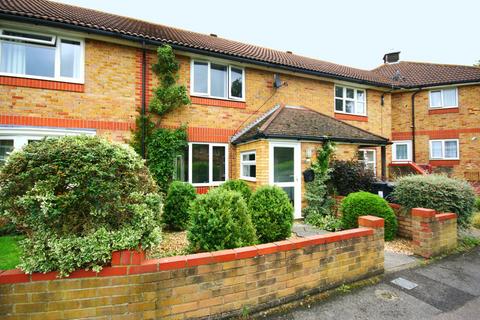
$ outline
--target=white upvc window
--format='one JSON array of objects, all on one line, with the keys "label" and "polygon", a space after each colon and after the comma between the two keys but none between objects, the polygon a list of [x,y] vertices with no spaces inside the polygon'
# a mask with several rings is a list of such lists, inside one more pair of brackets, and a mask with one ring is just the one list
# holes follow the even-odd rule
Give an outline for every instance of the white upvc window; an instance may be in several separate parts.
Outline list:
[{"label": "white upvc window", "polygon": [[402,141],[394,141],[392,147],[392,157],[393,161],[398,162],[405,162],[412,161],[412,141],[410,140],[406,140]]},{"label": "white upvc window", "polygon": [[189,143],[188,156],[188,177],[189,182],[196,186],[212,186],[221,184],[228,179],[228,144],[191,142],[193,143]]},{"label": "white upvc window", "polygon": [[458,108],[458,89],[454,87],[455,88],[448,88],[431,90],[429,93],[430,108]]},{"label": "white upvc window", "polygon": [[244,152],[241,152],[240,174],[240,178],[245,180],[252,181],[256,181],[256,151],[248,151]]},{"label": "white upvc window", "polygon": [[445,139],[443,140],[430,140],[429,144],[430,148],[430,160],[459,160],[459,139]]},{"label": "white upvc window", "polygon": [[366,90],[336,85],[334,89],[335,93],[334,109],[336,113],[342,113],[349,114],[367,116],[366,95]]},{"label": "white upvc window", "polygon": [[27,144],[47,138],[76,135],[94,135],[96,134],[95,130],[67,129],[37,128],[35,127],[0,127],[0,167],[4,164],[11,153],[16,150],[19,150]]},{"label": "white upvc window", "polygon": [[214,62],[197,60],[192,60],[191,65],[191,95],[199,96],[203,96],[222,99],[228,99],[244,101],[245,99],[245,72],[244,68]]},{"label": "white upvc window", "polygon": [[0,29],[0,75],[46,80],[80,83],[84,83],[84,41],[80,39],[76,39],[27,31],[23,31],[7,29]]},{"label": "white upvc window", "polygon": [[364,164],[365,168],[371,170],[375,175],[376,173],[376,150],[372,149],[359,149],[358,152],[358,161]]}]

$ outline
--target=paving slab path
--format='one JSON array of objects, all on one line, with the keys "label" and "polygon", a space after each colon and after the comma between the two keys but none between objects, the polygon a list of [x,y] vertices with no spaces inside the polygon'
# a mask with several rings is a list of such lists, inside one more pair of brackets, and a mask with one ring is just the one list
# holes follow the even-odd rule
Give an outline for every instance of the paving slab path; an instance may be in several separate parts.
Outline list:
[{"label": "paving slab path", "polygon": [[469,319],[476,320],[480,319],[480,246],[467,253],[443,259],[426,266],[389,273],[378,284],[360,289],[347,294],[322,301],[306,307],[299,308],[280,315],[271,315],[268,319],[302,320],[315,319],[330,319],[334,320],[351,319],[397,319]]}]

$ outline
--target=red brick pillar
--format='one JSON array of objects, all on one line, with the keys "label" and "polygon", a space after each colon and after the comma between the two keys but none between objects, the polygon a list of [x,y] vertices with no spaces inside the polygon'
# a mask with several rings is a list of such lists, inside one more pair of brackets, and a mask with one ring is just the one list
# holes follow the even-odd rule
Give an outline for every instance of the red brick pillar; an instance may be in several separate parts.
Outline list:
[{"label": "red brick pillar", "polygon": [[436,219],[435,217],[436,211],[432,209],[418,208],[413,208],[411,212],[412,216],[412,237],[414,248],[414,253],[423,257],[428,258],[432,257],[434,254],[434,243],[435,235],[438,234],[438,226],[436,223]]},{"label": "red brick pillar", "polygon": [[384,219],[374,216],[368,215],[366,216],[360,216],[358,219],[358,224],[360,228],[366,228],[373,229],[374,233],[373,238],[368,248],[369,252],[367,254],[371,254],[371,259],[374,259],[375,262],[372,268],[380,272],[384,272]]}]

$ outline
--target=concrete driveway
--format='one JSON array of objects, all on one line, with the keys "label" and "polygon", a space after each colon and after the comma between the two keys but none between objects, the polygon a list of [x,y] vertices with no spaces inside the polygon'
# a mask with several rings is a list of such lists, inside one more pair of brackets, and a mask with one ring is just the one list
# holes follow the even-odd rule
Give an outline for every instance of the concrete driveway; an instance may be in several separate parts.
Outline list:
[{"label": "concrete driveway", "polygon": [[[323,319],[420,319],[480,319],[480,249],[478,247],[469,253],[441,260],[426,267],[420,267],[388,274],[381,282],[373,286],[366,287],[348,294],[319,302],[307,308],[296,309],[281,315],[272,315],[268,319]],[[391,282],[395,279],[400,285]]]}]

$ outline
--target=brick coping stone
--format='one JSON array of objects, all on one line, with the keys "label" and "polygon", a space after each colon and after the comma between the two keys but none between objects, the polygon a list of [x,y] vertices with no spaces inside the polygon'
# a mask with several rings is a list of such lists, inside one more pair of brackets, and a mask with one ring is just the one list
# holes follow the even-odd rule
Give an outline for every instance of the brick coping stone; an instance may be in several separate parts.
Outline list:
[{"label": "brick coping stone", "polygon": [[[285,251],[294,250],[314,245],[324,244],[356,238],[373,235],[375,228],[383,228],[384,223],[383,219],[372,216],[363,216],[359,218],[359,228],[335,232],[330,234],[316,235],[304,238],[291,239],[270,243],[213,252],[207,252],[187,255],[168,257],[157,259],[146,259],[145,252],[138,250],[125,250],[113,252],[110,266],[106,266],[99,273],[89,270],[77,270],[72,272],[69,276],[63,279],[70,279],[94,277],[103,277],[120,276],[138,274],[186,268],[190,267],[250,258]],[[0,284],[53,280],[58,279],[58,272],[39,273],[27,274],[18,269],[0,271]]]}]

